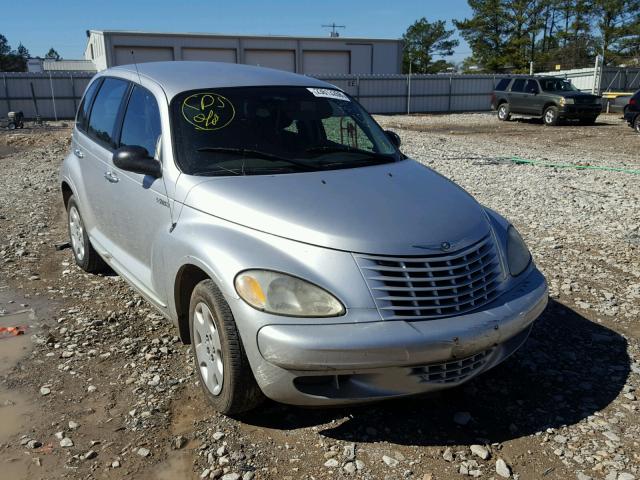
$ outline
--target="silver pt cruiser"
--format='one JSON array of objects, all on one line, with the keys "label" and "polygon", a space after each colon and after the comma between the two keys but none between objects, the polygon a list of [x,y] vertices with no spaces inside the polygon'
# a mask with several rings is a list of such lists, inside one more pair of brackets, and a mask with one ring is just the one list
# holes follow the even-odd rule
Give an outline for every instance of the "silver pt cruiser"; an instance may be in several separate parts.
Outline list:
[{"label": "silver pt cruiser", "polygon": [[69,154],[61,168],[61,186],[76,263],[89,273],[111,267],[177,326],[182,340],[192,345],[195,368],[206,397],[219,412],[234,413],[254,408],[265,395],[280,402],[301,405],[336,405],[412,395],[457,386],[500,363],[522,345],[547,302],[547,285],[515,227],[446,178],[400,153],[398,134],[383,130],[354,98],[332,85],[308,77],[257,67],[206,62],[160,62],[116,67],[101,72],[90,82],[78,111]]}]

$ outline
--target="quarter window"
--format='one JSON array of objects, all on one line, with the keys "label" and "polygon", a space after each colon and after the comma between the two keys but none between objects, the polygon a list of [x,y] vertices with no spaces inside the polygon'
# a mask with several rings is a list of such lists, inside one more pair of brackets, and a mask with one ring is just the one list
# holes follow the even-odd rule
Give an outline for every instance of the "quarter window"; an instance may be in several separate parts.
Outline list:
[{"label": "quarter window", "polygon": [[498,83],[495,88],[496,91],[502,91],[506,90],[507,87],[511,80],[512,79],[506,78],[505,79],[501,79]]},{"label": "quarter window", "polygon": [[512,93],[513,92],[522,92],[524,91],[525,81],[524,79],[516,79],[513,84],[511,88]]},{"label": "quarter window", "polygon": [[141,146],[145,148],[151,156],[155,156],[157,142],[161,132],[161,127],[159,110],[158,105],[152,93],[140,86],[135,86],[129,100],[123,123],[120,146]]},{"label": "quarter window", "polygon": [[92,108],[89,121],[88,132],[90,136],[112,147],[114,146],[114,138],[116,127],[116,122],[122,101],[128,87],[128,81],[112,78],[107,78],[104,81],[97,95]]},{"label": "quarter window", "polygon": [[90,84],[87,89],[78,111],[76,119],[76,125],[78,129],[85,131],[87,127],[86,123],[88,119],[89,113],[93,99],[99,87],[101,80],[99,79]]}]

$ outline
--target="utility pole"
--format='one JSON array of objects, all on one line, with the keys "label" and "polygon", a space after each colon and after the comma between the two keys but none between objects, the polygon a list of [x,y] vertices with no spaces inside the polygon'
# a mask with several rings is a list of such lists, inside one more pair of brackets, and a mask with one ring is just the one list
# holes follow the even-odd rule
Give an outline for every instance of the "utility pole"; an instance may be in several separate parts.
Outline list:
[{"label": "utility pole", "polygon": [[320,27],[325,28],[331,28],[330,36],[333,38],[336,38],[340,36],[338,31],[336,30],[339,28],[346,29],[346,26],[342,25],[336,25],[334,21],[332,24],[327,25],[323,25]]}]

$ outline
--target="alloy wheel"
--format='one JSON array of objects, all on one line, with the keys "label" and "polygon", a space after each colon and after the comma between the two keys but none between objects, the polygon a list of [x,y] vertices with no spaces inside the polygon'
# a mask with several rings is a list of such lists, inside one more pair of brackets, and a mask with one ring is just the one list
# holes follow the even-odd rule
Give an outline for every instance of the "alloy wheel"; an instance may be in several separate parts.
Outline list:
[{"label": "alloy wheel", "polygon": [[555,118],[555,116],[553,110],[549,109],[548,109],[545,114],[545,121],[547,124],[551,124],[554,122]]},{"label": "alloy wheel", "polygon": [[193,322],[194,330],[194,345],[196,357],[201,376],[208,391],[217,396],[222,391],[224,376],[224,368],[221,341],[219,332],[210,309],[204,302],[200,302],[195,306]]},{"label": "alloy wheel", "polygon": [[71,206],[69,213],[69,228],[72,247],[76,258],[81,262],[84,258],[85,253],[84,238],[84,230],[78,210],[75,206]]}]

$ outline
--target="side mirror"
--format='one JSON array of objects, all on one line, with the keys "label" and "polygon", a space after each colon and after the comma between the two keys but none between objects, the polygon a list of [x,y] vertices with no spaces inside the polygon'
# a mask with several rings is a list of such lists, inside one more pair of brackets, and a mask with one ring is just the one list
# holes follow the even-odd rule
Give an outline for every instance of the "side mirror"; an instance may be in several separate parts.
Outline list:
[{"label": "side mirror", "polygon": [[161,163],[149,156],[148,152],[144,147],[136,146],[123,146],[116,150],[113,155],[112,159],[115,166],[123,170],[135,173],[147,175],[157,178],[162,177],[162,168]]},{"label": "side mirror", "polygon": [[394,145],[398,148],[399,148],[401,144],[401,140],[399,135],[393,131],[389,130],[385,130],[384,134],[385,133],[387,137],[391,142]]}]

